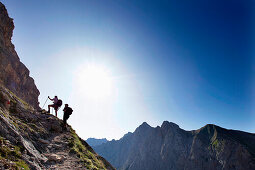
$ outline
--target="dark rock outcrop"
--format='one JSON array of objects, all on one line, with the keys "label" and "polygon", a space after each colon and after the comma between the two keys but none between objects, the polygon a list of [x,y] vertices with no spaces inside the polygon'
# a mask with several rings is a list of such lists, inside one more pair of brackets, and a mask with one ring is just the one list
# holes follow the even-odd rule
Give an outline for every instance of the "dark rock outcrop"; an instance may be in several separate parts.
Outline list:
[{"label": "dark rock outcrop", "polygon": [[207,170],[223,169],[230,170],[234,169],[239,170],[251,170],[255,169],[255,134],[232,130],[225,129],[215,125],[209,124],[195,131],[187,131],[180,129],[178,125],[170,122],[164,121],[161,127],[152,128],[146,123],[144,123],[137,128],[134,133],[129,133],[119,140],[115,140],[93,147],[97,153],[104,157],[114,166],[118,169],[141,170],[145,169],[148,170],[177,170],[179,169],[198,170],[209,169]]},{"label": "dark rock outcrop", "polygon": [[40,93],[35,84],[33,79],[29,75],[29,71],[23,63],[21,63],[19,58],[15,50],[15,48],[11,41],[12,36],[14,27],[13,19],[10,18],[4,5],[0,1],[0,84],[2,84],[14,93],[19,97],[31,105],[36,109],[40,108],[39,107],[38,97]]}]

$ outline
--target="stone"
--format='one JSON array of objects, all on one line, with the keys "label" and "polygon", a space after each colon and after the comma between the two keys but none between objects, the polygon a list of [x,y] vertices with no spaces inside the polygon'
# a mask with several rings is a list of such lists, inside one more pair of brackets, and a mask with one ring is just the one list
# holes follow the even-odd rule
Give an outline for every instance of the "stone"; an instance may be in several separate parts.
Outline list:
[{"label": "stone", "polygon": [[39,138],[38,141],[44,144],[49,144],[51,143],[47,140],[46,140]]},{"label": "stone", "polygon": [[45,155],[48,159],[48,161],[61,162],[64,160],[64,157],[56,154],[47,154],[49,155]]}]

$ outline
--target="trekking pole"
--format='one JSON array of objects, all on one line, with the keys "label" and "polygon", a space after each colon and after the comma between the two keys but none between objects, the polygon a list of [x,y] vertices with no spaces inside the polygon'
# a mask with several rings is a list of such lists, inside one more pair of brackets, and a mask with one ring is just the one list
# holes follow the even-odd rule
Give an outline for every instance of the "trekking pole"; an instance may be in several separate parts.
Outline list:
[{"label": "trekking pole", "polygon": [[44,108],[45,105],[48,99],[48,96],[47,98],[42,108]]}]

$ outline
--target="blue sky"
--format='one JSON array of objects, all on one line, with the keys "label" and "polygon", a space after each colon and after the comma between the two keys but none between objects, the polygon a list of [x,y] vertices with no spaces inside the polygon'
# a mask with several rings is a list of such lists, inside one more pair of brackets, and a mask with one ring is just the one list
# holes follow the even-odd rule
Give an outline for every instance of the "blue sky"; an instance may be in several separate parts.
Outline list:
[{"label": "blue sky", "polygon": [[[196,129],[208,123],[213,123],[226,128],[237,129],[251,132],[255,132],[254,89],[254,39],[254,12],[252,1],[233,0],[229,1],[221,0],[211,1],[197,0],[193,1],[185,0],[178,1],[168,0],[153,1],[147,0],[61,0],[25,1],[14,0],[10,1],[1,0],[6,6],[10,16],[14,19],[15,27],[13,41],[21,60],[29,69],[41,93],[39,98],[42,105],[47,96],[58,95],[65,103],[69,103],[75,110],[69,122],[83,138],[92,137],[113,139],[111,138],[119,138],[127,132],[132,131],[144,121],[153,126],[161,125],[162,121],[166,120],[174,122],[186,130]],[[86,78],[82,77],[91,65],[106,72],[111,81],[109,91],[102,99],[90,99],[88,91],[92,92]],[[105,83],[98,81],[105,88]]]}]

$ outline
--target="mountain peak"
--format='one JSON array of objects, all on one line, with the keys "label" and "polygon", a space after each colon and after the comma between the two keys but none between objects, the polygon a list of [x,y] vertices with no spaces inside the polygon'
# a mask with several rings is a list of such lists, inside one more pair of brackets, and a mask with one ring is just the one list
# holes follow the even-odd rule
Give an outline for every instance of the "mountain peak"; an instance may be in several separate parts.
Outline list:
[{"label": "mountain peak", "polygon": [[172,128],[177,129],[180,127],[178,125],[172,122],[166,121],[164,121],[161,126],[162,129],[167,129]]},{"label": "mountain peak", "polygon": [[150,128],[152,128],[147,122],[143,122],[135,131],[139,130],[140,131],[141,130],[142,131],[146,130]]},{"label": "mountain peak", "polygon": [[151,127],[147,122],[143,122],[138,128],[144,129],[151,128]]},{"label": "mountain peak", "polygon": [[141,127],[151,127],[147,122],[143,122],[140,126]]},{"label": "mountain peak", "polygon": [[212,124],[206,124],[206,125],[199,129],[199,131],[206,129],[207,129],[208,132],[211,131],[222,129],[222,128],[216,125]]}]

